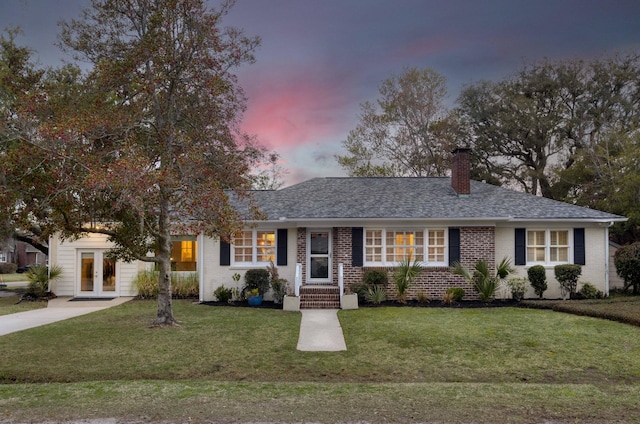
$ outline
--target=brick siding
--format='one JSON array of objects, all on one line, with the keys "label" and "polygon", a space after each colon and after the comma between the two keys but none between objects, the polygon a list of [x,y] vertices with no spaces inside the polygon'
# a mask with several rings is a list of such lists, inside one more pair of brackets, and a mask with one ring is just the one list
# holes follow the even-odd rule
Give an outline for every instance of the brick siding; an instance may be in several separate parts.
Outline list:
[{"label": "brick siding", "polygon": [[[424,267],[408,291],[407,299],[414,299],[419,294],[425,294],[431,299],[441,299],[446,290],[451,287],[461,287],[466,291],[465,299],[477,299],[477,295],[470,284],[463,277],[451,274],[449,267]],[[495,232],[493,227],[460,227],[460,241],[461,247],[460,260],[463,265],[470,268],[480,259],[485,259],[495,271]],[[332,265],[334,281],[337,285],[338,264],[343,263],[345,289],[348,291],[352,284],[360,283],[364,272],[368,269],[373,268],[380,269],[380,267],[353,267],[352,258],[351,227],[337,227],[332,229],[333,245]],[[303,264],[303,282],[306,281],[306,228],[298,228],[297,256],[298,262]],[[390,280],[387,290],[387,297],[395,300],[395,289],[391,276],[394,268],[386,268],[389,272]]]}]

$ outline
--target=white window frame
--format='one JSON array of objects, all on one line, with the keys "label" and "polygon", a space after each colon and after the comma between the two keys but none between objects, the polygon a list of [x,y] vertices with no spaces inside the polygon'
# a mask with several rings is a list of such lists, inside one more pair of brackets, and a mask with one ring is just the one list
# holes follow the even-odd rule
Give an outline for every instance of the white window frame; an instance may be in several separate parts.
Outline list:
[{"label": "white window frame", "polygon": [[[385,228],[374,227],[370,228],[364,228],[363,233],[363,243],[364,253],[363,251],[364,266],[395,266],[399,265],[399,261],[391,261],[386,259],[387,241],[387,232],[423,232],[423,242],[422,246],[424,259],[419,261],[423,267],[435,267],[448,266],[448,248],[449,244],[447,228],[436,227],[430,228],[425,227],[421,228],[411,228],[395,227]],[[444,260],[440,262],[428,262],[429,250],[429,231],[444,231]],[[380,261],[367,261],[367,248],[374,247],[381,247],[378,245],[367,245],[367,232],[372,231],[380,231],[382,240],[382,252]]]},{"label": "white window frame", "polygon": [[0,252],[0,263],[6,263],[7,261],[8,256],[7,253],[3,252]]},{"label": "white window frame", "polygon": [[257,243],[257,237],[258,233],[272,233],[274,241],[272,248],[273,248],[273,262],[276,263],[277,259],[277,231],[268,229],[246,229],[242,232],[251,232],[251,262],[243,261],[236,261],[235,251],[236,247],[235,243],[231,243],[231,266],[250,267],[261,267],[269,265],[271,261],[257,261],[259,247]]},{"label": "white window frame", "polygon": [[[564,264],[569,264],[573,263],[573,233],[570,229],[564,228],[526,228],[526,241],[525,254],[527,266],[539,265],[548,266],[552,266]],[[567,232],[567,261],[551,261],[551,232]],[[544,261],[529,261],[528,250],[530,246],[529,241],[529,232],[545,232],[544,255]],[[564,248],[564,245],[560,246]]]}]

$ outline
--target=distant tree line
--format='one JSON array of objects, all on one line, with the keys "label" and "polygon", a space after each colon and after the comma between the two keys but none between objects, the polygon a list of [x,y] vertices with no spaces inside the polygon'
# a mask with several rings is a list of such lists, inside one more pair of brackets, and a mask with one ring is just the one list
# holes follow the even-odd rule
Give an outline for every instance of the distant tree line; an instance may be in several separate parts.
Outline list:
[{"label": "distant tree line", "polygon": [[446,78],[431,69],[405,69],[401,75],[391,77],[380,84],[378,101],[362,103],[360,121],[343,142],[347,154],[335,157],[350,176],[447,176],[451,151],[454,147],[463,146],[472,148],[473,178],[516,189],[529,193],[626,216],[630,220],[615,227],[611,233],[618,242],[625,243],[640,239],[640,54],[633,52],[591,60],[542,61],[525,65],[516,73],[500,81],[481,81],[463,88],[453,108],[446,108]]}]

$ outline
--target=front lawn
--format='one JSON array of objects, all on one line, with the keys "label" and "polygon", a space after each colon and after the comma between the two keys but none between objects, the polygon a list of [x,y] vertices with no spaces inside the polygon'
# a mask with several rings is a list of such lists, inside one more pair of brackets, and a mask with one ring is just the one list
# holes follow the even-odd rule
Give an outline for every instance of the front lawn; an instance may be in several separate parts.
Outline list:
[{"label": "front lawn", "polygon": [[0,399],[14,399],[0,402],[0,412],[13,418],[31,420],[49,416],[65,419],[116,416],[140,416],[181,420],[204,421],[208,420],[335,421],[349,421],[539,422],[543,419],[573,419],[597,422],[640,416],[640,328],[609,321],[542,310],[511,308],[469,309],[427,308],[367,308],[339,313],[348,348],[346,352],[296,352],[300,314],[266,309],[203,306],[186,301],[174,302],[175,313],[183,325],[179,328],[154,329],[147,327],[157,307],[153,301],[133,301],[112,309],[1,337],[0,348]]}]

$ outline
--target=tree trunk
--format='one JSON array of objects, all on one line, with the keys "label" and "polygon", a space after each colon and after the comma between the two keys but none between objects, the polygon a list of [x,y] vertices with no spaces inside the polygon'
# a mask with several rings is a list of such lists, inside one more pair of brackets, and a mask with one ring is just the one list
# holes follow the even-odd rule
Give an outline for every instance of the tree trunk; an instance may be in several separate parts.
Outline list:
[{"label": "tree trunk", "polygon": [[155,326],[169,326],[178,325],[173,315],[172,306],[171,271],[171,243],[170,224],[168,210],[168,202],[162,199],[160,207],[159,226],[158,249],[157,256],[159,268],[158,285],[159,289],[158,294],[158,303],[157,316],[152,324]]}]

